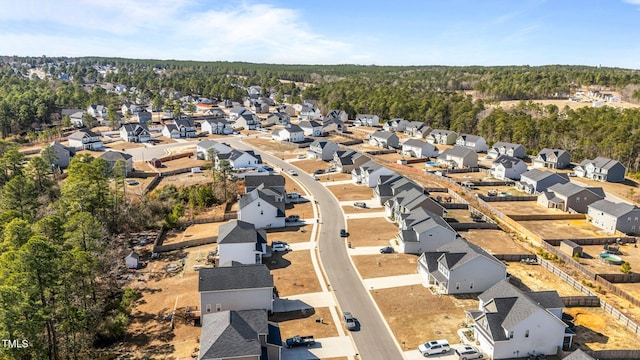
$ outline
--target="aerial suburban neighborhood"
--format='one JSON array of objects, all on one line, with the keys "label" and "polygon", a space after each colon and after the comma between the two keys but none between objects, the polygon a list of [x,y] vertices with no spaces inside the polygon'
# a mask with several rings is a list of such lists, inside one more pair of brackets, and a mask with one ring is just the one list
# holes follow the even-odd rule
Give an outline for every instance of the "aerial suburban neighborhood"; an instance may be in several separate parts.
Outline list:
[{"label": "aerial suburban neighborhood", "polygon": [[[282,82],[281,93],[261,83],[233,82],[227,97],[163,87],[164,105],[130,83],[117,80],[117,65],[89,65],[98,75],[87,87],[86,94],[103,94],[88,106],[57,111],[46,135],[3,146],[3,251],[31,242],[33,255],[53,261],[55,251],[66,249],[108,254],[114,266],[103,269],[118,301],[103,310],[108,318],[95,342],[107,358],[220,359],[419,359],[426,355],[440,359],[598,359],[640,358],[640,276],[632,270],[640,267],[638,182],[631,177],[632,162],[614,159],[615,152],[584,156],[575,143],[564,150],[551,140],[532,146],[521,138],[445,126],[439,119],[394,117],[368,109],[339,108],[325,99],[304,98],[299,88],[313,85]],[[78,308],[107,286],[105,279],[86,276],[76,281],[60,277],[61,286],[42,292],[46,303],[78,286]],[[26,192],[19,182],[26,174],[49,184],[41,188],[34,181],[32,202],[58,198],[62,216],[53,217],[55,207],[27,207]],[[92,262],[80,256],[71,268],[89,273]],[[29,67],[36,78],[44,66],[62,68],[63,63],[51,61]],[[17,227],[32,221],[36,224],[27,237]],[[26,65],[9,61],[5,66],[19,73]],[[70,352],[73,332],[61,326]],[[165,74],[167,67],[148,68],[149,74]],[[100,243],[113,230],[115,243]],[[60,250],[45,247],[46,240],[60,245]],[[106,336],[122,323],[118,337]],[[62,321],[64,310],[50,307]],[[34,159],[44,160],[40,174]],[[63,76],[52,70],[43,77]]]}]

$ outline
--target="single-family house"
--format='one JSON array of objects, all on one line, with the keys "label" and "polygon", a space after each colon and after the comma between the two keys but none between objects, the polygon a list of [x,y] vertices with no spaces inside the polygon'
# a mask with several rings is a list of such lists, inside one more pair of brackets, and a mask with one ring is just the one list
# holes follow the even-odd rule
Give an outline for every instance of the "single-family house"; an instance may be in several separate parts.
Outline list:
[{"label": "single-family house", "polygon": [[87,113],[96,118],[96,119],[103,120],[106,118],[107,111],[107,107],[103,106],[104,105],[90,104],[87,109]]},{"label": "single-family house", "polygon": [[625,177],[626,168],[618,161],[602,157],[597,157],[592,160],[587,159],[583,161],[577,166],[574,169],[576,176],[590,179],[598,181],[611,182],[623,182]]},{"label": "single-family house", "polygon": [[556,291],[523,292],[507,280],[502,280],[484,292],[479,297],[479,310],[467,310],[466,315],[475,323],[474,330],[474,337],[479,344],[480,349],[492,359],[505,359],[525,357],[531,354],[548,355],[555,355],[561,350],[566,338],[570,342],[573,334],[566,331],[567,325],[561,320],[564,304]]},{"label": "single-family house", "polygon": [[102,141],[100,140],[100,136],[93,132],[89,130],[79,130],[68,136],[68,142],[70,147],[77,150],[100,150],[104,148]]},{"label": "single-family house", "polygon": [[50,167],[66,168],[69,166],[70,160],[73,153],[71,149],[63,145],[56,141],[53,141],[49,146],[42,149],[40,154]]},{"label": "single-family house", "polygon": [[242,113],[249,111],[245,108],[241,106],[240,106],[232,108],[229,112],[229,118],[231,121],[235,121],[236,120],[240,117]]},{"label": "single-family house", "polygon": [[400,118],[389,119],[384,125],[383,123],[383,130],[387,131],[400,132],[404,132],[406,128],[410,121]]},{"label": "single-family house", "polygon": [[273,294],[274,284],[272,275],[265,264],[239,264],[235,263],[228,267],[203,268],[199,270],[198,278],[199,280],[198,289],[200,296],[200,307],[202,316],[209,313],[231,310],[241,310],[262,309],[273,312]]},{"label": "single-family house", "polygon": [[263,114],[269,112],[269,104],[265,102],[258,100],[254,101],[251,101],[250,106],[251,110],[252,110],[257,113]]},{"label": "single-family house", "polygon": [[538,196],[538,203],[548,208],[558,208],[565,212],[580,213],[587,213],[589,205],[606,197],[603,189],[599,187],[584,187],[571,182],[562,184],[556,184],[549,187]]},{"label": "single-family house", "polygon": [[322,136],[323,132],[323,125],[318,122],[311,120],[304,120],[299,122],[299,127],[303,130],[304,134],[304,136]]},{"label": "single-family house", "polygon": [[588,205],[587,217],[587,221],[613,235],[617,231],[630,235],[640,234],[640,208],[627,202],[616,203],[603,199]]},{"label": "single-family house", "polygon": [[422,191],[422,187],[417,184],[413,181],[401,175],[396,174],[392,174],[378,177],[378,184],[373,189],[375,199],[380,205],[384,205],[391,198],[403,191],[411,189],[417,189]]},{"label": "single-family house", "polygon": [[264,189],[269,189],[278,193],[283,197],[287,196],[285,187],[286,179],[281,175],[253,175],[251,176],[246,176],[244,185],[245,187],[245,193],[248,193],[252,191],[261,186]]},{"label": "single-family house", "polygon": [[455,144],[458,136],[458,134],[452,131],[439,129],[435,129],[437,130],[432,130],[426,138],[427,142],[432,144],[451,145]]},{"label": "single-family house", "polygon": [[245,110],[236,118],[233,124],[233,129],[255,130],[260,127],[260,120],[256,114],[248,110]]},{"label": "single-family house", "polygon": [[340,150],[335,152],[332,162],[336,168],[337,172],[347,173],[351,173],[355,168],[359,168],[363,164],[370,160],[367,156],[359,152],[352,149],[347,149],[345,150]]},{"label": "single-family house", "polygon": [[454,147],[447,149],[440,154],[437,158],[437,162],[441,164],[445,164],[454,169],[459,168],[469,168],[478,166],[478,156],[476,152],[472,149],[467,147],[458,146],[454,146]]},{"label": "single-family house", "polygon": [[84,117],[85,111],[84,111],[80,109],[62,109],[61,112],[61,116],[63,117],[68,116],[70,120],[72,126],[77,127],[81,127],[85,126],[84,121]]},{"label": "single-family house", "polygon": [[277,107],[276,107],[275,111],[281,113],[287,114],[289,117],[296,116],[296,111],[294,107],[290,105],[288,105],[284,104],[286,105],[281,105]]},{"label": "single-family house", "polygon": [[304,103],[302,106],[298,116],[299,120],[314,120],[321,119],[322,117],[320,110],[310,104]]},{"label": "single-family house", "polygon": [[328,120],[323,120],[322,125],[322,130],[323,134],[331,133],[332,132],[336,132],[341,133],[346,131],[346,125],[343,121],[336,119],[330,119]]},{"label": "single-family house", "polygon": [[369,160],[351,171],[353,181],[358,184],[364,184],[369,187],[372,188],[378,184],[378,178],[381,176],[395,174],[393,171],[376,163],[371,160]]},{"label": "single-family house", "polygon": [[254,224],[257,229],[270,228],[280,228],[285,226],[285,198],[278,192],[268,189],[261,185],[249,192],[241,196],[239,203],[238,219],[244,221]]},{"label": "single-family house", "polygon": [[152,113],[148,111],[145,109],[141,109],[141,110],[131,115],[131,120],[139,124],[146,125],[151,122],[152,122]]},{"label": "single-family house", "polygon": [[205,117],[209,119],[225,119],[226,115],[224,111],[218,107],[214,107],[206,109],[202,112]]},{"label": "single-family house", "polygon": [[527,166],[523,160],[507,155],[501,155],[496,159],[492,162],[491,172],[492,176],[497,179],[506,180],[519,180],[521,175],[528,170]]},{"label": "single-family house", "polygon": [[421,254],[424,252],[434,251],[455,239],[457,234],[443,218],[423,208],[417,208],[409,213],[401,214],[397,221],[399,226],[399,230],[397,236],[399,247],[401,253]]},{"label": "single-family house", "polygon": [[436,201],[428,196],[422,188],[410,188],[399,192],[384,203],[386,216],[396,222],[400,220],[403,214],[408,214],[415,210],[415,209],[422,208],[438,216],[443,217],[445,213],[445,209]]},{"label": "single-family house", "polygon": [[232,126],[223,118],[208,118],[203,120],[201,124],[201,132],[207,134],[232,134],[233,130]]},{"label": "single-family house", "polygon": [[250,310],[230,310],[203,314],[202,320],[198,360],[234,360],[238,359],[249,360],[280,360],[282,343],[279,325],[268,321],[268,312],[263,309],[254,309]]},{"label": "single-family house", "polygon": [[272,140],[281,141],[293,142],[295,143],[304,142],[305,131],[301,127],[297,125],[290,125],[286,127],[281,129],[275,129],[272,133]]},{"label": "single-family house", "polygon": [[133,156],[127,153],[117,151],[109,150],[101,154],[98,158],[106,160],[108,162],[110,170],[113,170],[115,165],[117,161],[123,161],[124,163],[125,176],[132,171],[134,167],[133,164]]},{"label": "single-family house", "polygon": [[288,114],[281,112],[275,112],[267,116],[267,117],[263,127],[278,125],[286,126],[290,125],[291,121],[290,122],[290,117]]},{"label": "single-family house", "polygon": [[126,102],[122,105],[121,110],[122,114],[126,116],[135,114],[142,110],[142,106],[135,104]]},{"label": "single-family house", "polygon": [[138,254],[134,251],[133,250],[130,254],[125,257],[125,265],[127,269],[138,269],[140,265],[140,261],[139,254]]},{"label": "single-family house", "polygon": [[439,155],[439,151],[434,145],[418,139],[407,139],[402,145],[402,156],[409,156],[417,158],[425,158],[436,157]]},{"label": "single-family house", "polygon": [[381,130],[377,130],[370,135],[369,142],[371,145],[383,148],[388,148],[392,149],[399,148],[399,138],[395,133]]},{"label": "single-family house", "polygon": [[324,116],[324,121],[333,120],[338,120],[342,122],[343,123],[347,121],[348,119],[348,115],[345,111],[341,110],[329,110],[329,111],[325,117]]},{"label": "single-family house", "polygon": [[487,153],[486,158],[490,159],[494,159],[501,155],[506,155],[522,159],[526,158],[526,151],[525,147],[519,144],[510,143],[504,142],[495,142],[490,148]]},{"label": "single-family house", "polygon": [[379,126],[379,118],[377,115],[365,114],[357,114],[353,124],[355,125],[353,126],[360,126],[375,127]]},{"label": "single-family house", "polygon": [[227,144],[208,139],[206,139],[201,141],[196,144],[196,158],[204,160],[210,160],[210,155],[214,155],[214,159],[216,154],[229,154],[233,149]]},{"label": "single-family house", "polygon": [[145,125],[137,124],[123,124],[120,128],[120,139],[126,142],[145,143],[150,141],[151,135],[149,131]]},{"label": "single-family house", "polygon": [[257,154],[252,150],[243,151],[234,149],[232,151],[226,154],[222,154],[220,153],[216,154],[216,167],[219,167],[221,160],[227,160],[232,169],[261,168],[262,164],[262,160],[261,156]]},{"label": "single-family house", "polygon": [[410,121],[406,126],[404,133],[409,136],[424,139],[433,129],[425,123],[421,121]]},{"label": "single-family house", "polygon": [[307,151],[307,158],[312,159],[319,159],[325,161],[329,161],[333,159],[335,154],[339,149],[339,145],[334,142],[325,140],[317,140],[312,143]]},{"label": "single-family house", "polygon": [[549,171],[544,171],[537,169],[532,169],[522,174],[521,173],[520,181],[516,183],[516,188],[529,194],[534,194],[546,191],[551,186],[557,184],[564,184],[569,182],[568,175],[556,173]]},{"label": "single-family house", "polygon": [[536,156],[532,161],[532,166],[535,168],[543,168],[562,169],[566,168],[570,166],[571,156],[567,151],[559,149],[555,149],[543,148]]},{"label": "single-family house", "polygon": [[489,149],[485,139],[480,136],[469,134],[460,134],[456,140],[456,146],[460,146],[467,147],[472,149],[476,152],[485,152]]},{"label": "single-family house", "polygon": [[254,225],[245,221],[234,219],[219,226],[217,239],[219,262],[219,266],[230,266],[234,261],[243,264],[262,264],[262,257],[266,253],[267,235],[265,229],[256,229]]},{"label": "single-family house", "polygon": [[439,294],[462,294],[483,292],[507,277],[506,266],[500,261],[479,246],[473,244],[459,237],[442,246],[435,251],[425,252],[418,258],[418,274],[422,275],[424,287],[433,287]]}]

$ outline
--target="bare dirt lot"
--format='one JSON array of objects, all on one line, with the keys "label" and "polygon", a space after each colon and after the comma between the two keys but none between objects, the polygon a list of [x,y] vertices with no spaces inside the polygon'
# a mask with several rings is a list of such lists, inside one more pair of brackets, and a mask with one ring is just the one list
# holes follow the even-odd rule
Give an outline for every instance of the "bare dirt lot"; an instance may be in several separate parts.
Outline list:
[{"label": "bare dirt lot", "polygon": [[416,349],[421,344],[430,339],[446,339],[454,345],[460,341],[456,332],[461,326],[465,320],[464,310],[478,308],[478,301],[476,295],[463,296],[459,297],[434,295],[426,288],[421,285],[399,287],[374,290],[372,294],[375,300],[398,342],[404,350]]},{"label": "bare dirt lot", "polygon": [[497,201],[495,202],[491,202],[491,206],[492,206],[506,215],[530,215],[534,214],[538,215],[547,214],[567,214],[559,209],[547,208],[537,203],[537,201]]},{"label": "bare dirt lot", "polygon": [[464,223],[468,223],[473,222],[473,219],[471,218],[471,214],[469,210],[461,209],[447,209],[447,213],[446,215],[447,221],[454,222]]},{"label": "bare dirt lot", "polygon": [[293,204],[292,208],[287,207],[286,214],[289,215],[295,214],[300,216],[300,219],[304,220],[305,219],[313,219],[314,216],[313,211],[313,205],[311,201],[306,201],[308,202],[298,203]]},{"label": "bare dirt lot", "polygon": [[265,259],[265,262],[270,269],[274,279],[275,286],[280,297],[284,297],[292,295],[317,292],[321,291],[321,286],[312,265],[311,258],[309,249],[308,250],[294,251],[286,253],[273,253],[273,257]]},{"label": "bare dirt lot", "polygon": [[578,238],[601,237],[605,237],[610,236],[600,229],[588,223],[583,219],[576,220],[553,220],[531,221],[520,221],[518,223],[530,231],[538,235],[544,239],[557,239],[562,238],[567,239]]},{"label": "bare dirt lot", "polygon": [[472,243],[477,245],[492,254],[513,254],[528,253],[530,252],[517,241],[512,238],[509,234],[501,230],[479,229],[471,229],[460,233],[460,235],[468,240]]},{"label": "bare dirt lot", "polygon": [[384,218],[379,218],[369,219],[351,219],[347,221],[349,234],[348,241],[350,241],[353,247],[364,246],[389,246],[389,240],[394,238],[398,232],[397,225],[385,220]]},{"label": "bare dirt lot", "polygon": [[343,211],[347,214],[371,213],[374,213],[383,212],[386,210],[382,207],[370,208],[362,208],[351,205],[346,205],[348,206],[342,206]]},{"label": "bare dirt lot", "polygon": [[298,149],[297,147],[276,141],[268,139],[260,138],[246,138],[242,141],[247,144],[257,148],[274,154],[278,154],[282,159],[289,159],[296,158],[298,154],[305,154],[307,149]]},{"label": "bare dirt lot", "polygon": [[193,174],[189,172],[181,174],[169,176],[163,176],[158,184],[156,188],[161,188],[166,185],[171,184],[179,188],[185,187],[198,184],[206,184],[212,182],[211,176],[205,172],[201,173]]},{"label": "bare dirt lot", "polygon": [[[590,246],[583,246],[583,254],[586,255],[579,259],[580,263],[587,266],[597,273],[620,273],[620,265],[613,265],[602,262],[599,256],[603,251],[603,245],[592,245]],[[622,260],[630,263],[632,268],[640,268],[640,248],[634,247],[633,244],[620,245],[620,254],[618,254]]]},{"label": "bare dirt lot", "polygon": [[[575,289],[560,278],[539,265],[531,265],[518,262],[506,262],[507,268],[507,272],[513,277],[519,280],[522,284],[521,289],[527,291],[541,291],[556,290],[560,296],[583,296],[584,294]],[[511,282],[515,284],[517,282]]]},{"label": "bare dirt lot", "polygon": [[600,308],[577,308],[566,308],[564,312],[574,317],[573,321],[576,326],[576,335],[573,340],[574,344],[579,345],[580,348],[592,350],[631,349],[638,349],[637,336],[632,333],[624,326]]},{"label": "bare dirt lot", "polygon": [[294,179],[296,178],[285,172],[279,174],[285,177],[285,189],[287,193],[296,192],[299,194],[303,195],[307,195],[307,194],[303,187],[298,184]]},{"label": "bare dirt lot", "polygon": [[372,278],[411,274],[416,273],[418,256],[411,254],[399,254],[395,253],[393,254],[362,255],[352,256],[352,259],[356,266],[356,267],[362,278],[367,279]]},{"label": "bare dirt lot", "polygon": [[136,143],[123,141],[115,141],[113,142],[104,144],[104,147],[118,151],[123,151],[128,149],[139,148],[144,147],[144,144],[140,143]]},{"label": "bare dirt lot", "polygon": [[634,202],[636,205],[640,205],[640,184],[632,179],[626,178],[623,183],[617,183],[603,182],[582,178],[573,178],[572,182],[592,187],[602,187],[605,192],[616,196],[630,202]]},{"label": "bare dirt lot", "polygon": [[457,181],[463,182],[466,181],[472,181],[476,182],[479,181],[498,181],[485,172],[470,172],[468,173],[457,173],[447,174],[447,176]]},{"label": "bare dirt lot", "polygon": [[317,169],[326,170],[330,165],[326,162],[321,160],[309,159],[304,160],[300,160],[292,161],[291,164],[299,168],[303,171],[309,173],[313,173]]},{"label": "bare dirt lot", "polygon": [[328,174],[318,175],[319,181],[324,182],[337,181],[348,180],[352,179],[352,177],[350,173],[330,173],[332,174]]},{"label": "bare dirt lot", "polygon": [[227,222],[215,222],[217,223],[193,224],[188,227],[183,231],[172,229],[167,232],[164,239],[163,244],[170,244],[184,241],[189,240],[193,240],[215,236],[217,236],[219,227]]},{"label": "bare dirt lot", "polygon": [[[329,308],[324,307],[312,309],[304,310],[298,312],[275,314],[269,319],[279,323],[282,340],[298,335],[312,335],[316,338],[334,337],[339,335],[337,331],[336,324],[333,323]],[[315,320],[322,317],[322,323]]]},{"label": "bare dirt lot", "polygon": [[372,189],[366,186],[360,185],[350,184],[328,185],[327,183],[327,189],[331,191],[336,198],[340,201],[368,200],[372,198],[373,194]]},{"label": "bare dirt lot", "polygon": [[306,225],[301,227],[293,226],[283,228],[275,229],[275,228],[267,230],[267,238],[269,243],[276,241],[283,241],[288,243],[292,243],[309,242],[311,237],[311,225]]}]

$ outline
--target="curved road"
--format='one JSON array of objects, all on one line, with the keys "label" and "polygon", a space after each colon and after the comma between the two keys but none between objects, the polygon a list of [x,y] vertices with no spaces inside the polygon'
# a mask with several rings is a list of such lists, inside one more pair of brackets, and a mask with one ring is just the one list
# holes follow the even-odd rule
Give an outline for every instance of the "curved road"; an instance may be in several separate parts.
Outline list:
[{"label": "curved road", "polygon": [[336,199],[328,189],[294,166],[262,151],[250,147],[240,142],[238,138],[232,138],[228,143],[237,149],[252,149],[261,155],[264,161],[285,170],[294,169],[299,173],[298,179],[306,186],[319,204],[322,222],[319,229],[318,247],[320,259],[328,278],[330,288],[334,292],[342,311],[350,311],[360,323],[361,327],[360,331],[350,332],[356,344],[360,359],[403,360],[404,357],[373,301],[353,266],[343,239],[339,237],[339,230],[346,227],[344,216]]}]

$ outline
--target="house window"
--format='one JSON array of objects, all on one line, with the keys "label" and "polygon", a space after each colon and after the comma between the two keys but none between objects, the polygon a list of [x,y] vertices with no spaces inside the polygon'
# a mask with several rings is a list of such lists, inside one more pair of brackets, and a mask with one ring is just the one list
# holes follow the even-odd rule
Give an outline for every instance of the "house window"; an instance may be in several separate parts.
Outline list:
[{"label": "house window", "polygon": [[260,264],[261,262],[261,255],[260,253],[256,253],[255,256],[255,262],[256,264]]},{"label": "house window", "polygon": [[209,313],[210,313],[212,308],[211,305],[212,304],[207,304],[206,307],[206,312]]},{"label": "house window", "polygon": [[257,204],[258,208],[260,206],[260,202],[258,202]]},{"label": "house window", "polygon": [[470,289],[473,289],[474,283],[472,282],[470,282]]},{"label": "house window", "polygon": [[580,197],[577,197],[576,200],[577,203],[581,202],[580,201]]},{"label": "house window", "polygon": [[216,304],[216,312],[220,312],[221,310],[221,304]]},{"label": "house window", "polygon": [[460,283],[456,283],[456,290],[459,290],[460,286]]},{"label": "house window", "polygon": [[261,209],[260,214],[261,215],[263,215],[263,211]]},{"label": "house window", "polygon": [[515,332],[511,331],[509,333],[509,339],[512,339],[514,337],[514,333]]},{"label": "house window", "polygon": [[525,334],[525,338],[528,338],[529,336],[529,330],[526,330]]},{"label": "house window", "polygon": [[628,223],[632,222],[631,221],[631,217],[628,217]]}]

